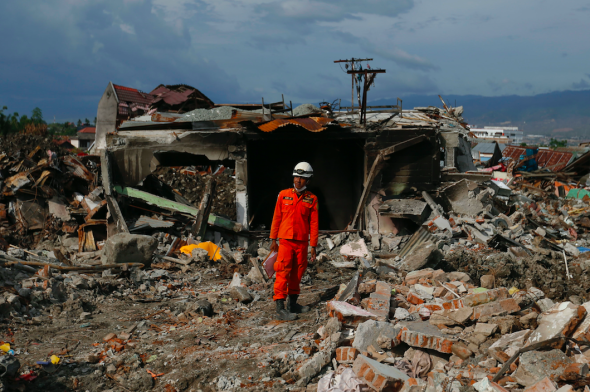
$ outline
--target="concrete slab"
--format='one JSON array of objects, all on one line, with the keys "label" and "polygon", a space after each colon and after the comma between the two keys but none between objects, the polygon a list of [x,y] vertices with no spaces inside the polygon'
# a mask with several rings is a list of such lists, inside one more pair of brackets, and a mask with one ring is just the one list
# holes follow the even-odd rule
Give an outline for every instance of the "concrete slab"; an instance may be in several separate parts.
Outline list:
[{"label": "concrete slab", "polygon": [[560,350],[555,349],[550,351],[531,351],[523,353],[520,357],[520,363],[513,377],[518,383],[526,387],[530,387],[548,376],[553,381],[555,381],[573,361]]},{"label": "concrete slab", "polygon": [[583,319],[586,314],[586,309],[582,306],[576,305],[568,301],[554,305],[549,311],[543,313],[537,329],[533,331],[527,340],[526,345],[533,344],[557,337],[564,336],[570,336],[578,325]]}]

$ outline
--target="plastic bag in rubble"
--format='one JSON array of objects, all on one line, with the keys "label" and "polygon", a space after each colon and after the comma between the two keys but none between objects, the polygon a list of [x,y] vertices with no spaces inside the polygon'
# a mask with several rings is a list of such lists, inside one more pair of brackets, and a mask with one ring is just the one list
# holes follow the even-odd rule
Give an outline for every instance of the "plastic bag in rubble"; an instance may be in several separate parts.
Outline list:
[{"label": "plastic bag in rubble", "polygon": [[351,368],[346,368],[340,375],[333,372],[330,372],[320,379],[317,390],[319,392],[364,392],[369,390],[368,386],[359,379],[352,370]]}]

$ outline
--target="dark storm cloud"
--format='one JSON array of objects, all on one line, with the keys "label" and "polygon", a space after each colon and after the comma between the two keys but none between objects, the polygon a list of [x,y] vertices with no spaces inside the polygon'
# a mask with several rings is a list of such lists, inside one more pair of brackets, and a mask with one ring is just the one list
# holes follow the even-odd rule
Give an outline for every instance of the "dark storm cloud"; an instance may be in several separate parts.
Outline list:
[{"label": "dark storm cloud", "polygon": [[24,2],[0,2],[0,35],[12,38],[4,42],[4,51],[12,55],[3,57],[2,63],[3,73],[11,76],[0,79],[0,99],[17,109],[21,101],[29,107],[35,105],[44,106],[46,115],[59,111],[65,116],[92,116],[103,91],[109,81],[143,89],[148,91],[160,84],[186,83],[195,85],[214,100],[223,100],[240,89],[236,79],[224,73],[217,64],[191,52],[191,37],[187,27],[177,23],[169,23],[158,14],[158,9],[150,2],[123,2],[114,0],[95,2],[48,2],[32,0]]}]

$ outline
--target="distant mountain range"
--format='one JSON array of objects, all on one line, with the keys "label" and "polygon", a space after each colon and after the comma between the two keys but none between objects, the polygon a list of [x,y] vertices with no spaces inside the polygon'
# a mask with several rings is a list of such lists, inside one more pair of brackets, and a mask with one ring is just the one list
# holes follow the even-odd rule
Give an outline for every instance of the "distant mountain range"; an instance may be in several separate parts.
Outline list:
[{"label": "distant mountain range", "polygon": [[[442,95],[447,105],[464,107],[464,117],[470,125],[479,127],[503,125],[508,126],[517,126],[528,134],[535,134],[548,135],[558,138],[567,138],[576,137],[586,140],[590,140],[590,90],[568,91],[554,92],[532,96],[519,96],[515,95],[495,97],[489,97],[474,95]],[[432,106],[443,107],[439,97],[435,95],[413,95],[403,97],[403,108],[407,109],[423,106]],[[369,105],[388,105],[395,104],[394,100],[383,99],[374,101],[370,101]]]}]

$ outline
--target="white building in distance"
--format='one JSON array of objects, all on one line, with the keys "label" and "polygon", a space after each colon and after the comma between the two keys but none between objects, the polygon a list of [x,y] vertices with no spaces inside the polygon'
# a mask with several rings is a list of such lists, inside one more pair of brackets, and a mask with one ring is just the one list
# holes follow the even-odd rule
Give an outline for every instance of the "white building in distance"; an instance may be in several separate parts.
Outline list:
[{"label": "white building in distance", "polygon": [[503,127],[485,126],[482,128],[471,128],[470,131],[479,138],[488,139],[495,139],[499,142],[502,140],[510,139],[511,143],[518,144],[522,143],[524,136],[524,131],[518,129],[518,127]]}]

